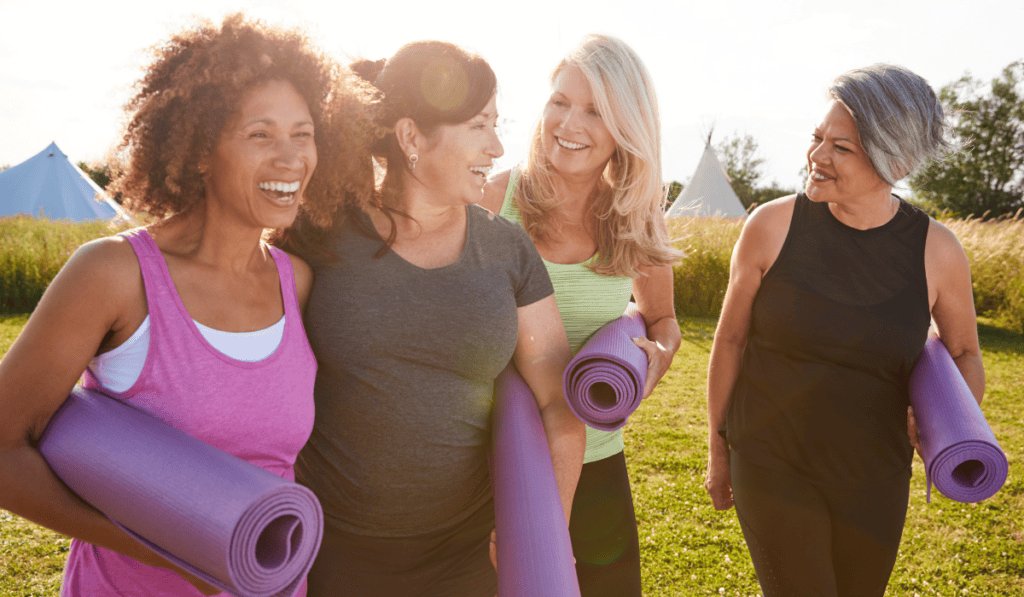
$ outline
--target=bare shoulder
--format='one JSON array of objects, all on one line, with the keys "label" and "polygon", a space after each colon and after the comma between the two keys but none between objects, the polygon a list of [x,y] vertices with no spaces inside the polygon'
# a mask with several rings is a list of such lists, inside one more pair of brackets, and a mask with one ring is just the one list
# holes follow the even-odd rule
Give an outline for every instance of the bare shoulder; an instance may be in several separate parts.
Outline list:
[{"label": "bare shoulder", "polygon": [[296,290],[300,307],[304,310],[312,288],[313,280],[313,273],[312,269],[304,260],[297,256],[290,253],[286,253],[290,260],[292,267]]},{"label": "bare shoulder", "polygon": [[101,290],[111,298],[120,299],[142,288],[142,277],[137,257],[128,240],[120,236],[113,236],[93,240],[80,246],[61,270],[58,278],[73,278],[76,283]]},{"label": "bare shoulder", "polygon": [[944,225],[931,217],[925,246],[926,260],[930,261],[935,260],[938,264],[947,263],[951,260],[959,260],[963,255],[965,259],[965,253],[955,234]]},{"label": "bare shoulder", "polygon": [[788,233],[794,210],[796,194],[764,203],[755,209],[745,221],[734,254],[734,261],[744,261],[756,266],[763,274],[771,268],[781,251]]},{"label": "bare shoulder", "polygon": [[792,217],[797,195],[791,195],[769,201],[758,206],[746,219],[744,228],[751,227],[758,229],[776,230],[783,226],[787,232]]},{"label": "bare shoulder", "polygon": [[503,205],[505,195],[511,174],[511,170],[505,170],[490,176],[484,187],[483,198],[479,204],[482,207],[496,214],[499,213]]}]

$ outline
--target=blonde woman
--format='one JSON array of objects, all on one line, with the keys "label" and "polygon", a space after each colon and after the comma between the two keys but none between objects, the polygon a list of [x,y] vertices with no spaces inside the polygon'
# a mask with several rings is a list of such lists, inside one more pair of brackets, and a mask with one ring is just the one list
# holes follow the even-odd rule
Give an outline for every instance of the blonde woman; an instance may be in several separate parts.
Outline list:
[{"label": "blonde woman", "polygon": [[[670,246],[664,224],[658,106],[650,76],[636,53],[618,38],[590,34],[559,63],[551,76],[552,92],[534,132],[525,164],[494,176],[485,189],[483,206],[523,226],[540,252],[553,283],[560,314],[574,353],[595,330],[621,315],[633,295],[648,327],[648,337],[634,340],[648,355],[650,367],[644,390],[647,397],[667,370],[681,342],[674,311],[671,266],[681,255]],[[641,594],[639,551],[635,517],[623,451],[622,431],[606,432],[588,428],[585,460],[572,508],[570,532],[583,597],[603,595],[628,596]]]}]

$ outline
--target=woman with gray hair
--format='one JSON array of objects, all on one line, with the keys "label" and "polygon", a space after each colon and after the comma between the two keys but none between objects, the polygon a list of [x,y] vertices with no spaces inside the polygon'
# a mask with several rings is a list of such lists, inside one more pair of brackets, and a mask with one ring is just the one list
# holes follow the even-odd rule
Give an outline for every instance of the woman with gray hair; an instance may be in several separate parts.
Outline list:
[{"label": "woman with gray hair", "polygon": [[932,325],[980,403],[984,381],[968,261],[953,233],[892,193],[893,185],[945,148],[942,106],[924,79],[901,67],[878,65],[846,72],[831,83],[827,111],[814,130],[806,157],[809,174],[805,192],[764,204],[747,219],[732,256],[730,280],[711,355],[708,380],[709,461],[705,485],[717,510],[735,507],[765,596],[883,595],[896,558],[906,514],[915,431],[909,405],[908,378]]}]

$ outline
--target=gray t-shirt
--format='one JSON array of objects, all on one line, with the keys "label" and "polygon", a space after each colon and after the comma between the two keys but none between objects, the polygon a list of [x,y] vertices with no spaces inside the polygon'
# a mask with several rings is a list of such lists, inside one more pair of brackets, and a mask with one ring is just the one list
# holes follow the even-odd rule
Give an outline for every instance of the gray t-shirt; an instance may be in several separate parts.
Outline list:
[{"label": "gray t-shirt", "polygon": [[391,251],[375,259],[383,243],[356,228],[351,218],[328,248],[339,260],[317,268],[305,319],[307,332],[319,364],[315,387],[316,415],[314,430],[297,463],[297,477],[319,496],[329,525],[365,536],[409,537],[453,527],[485,504],[492,494],[487,464],[494,379],[513,356],[518,330],[517,309],[554,293],[546,269],[531,240],[521,228],[477,206],[468,206],[465,249],[455,263],[436,269],[420,269]]}]

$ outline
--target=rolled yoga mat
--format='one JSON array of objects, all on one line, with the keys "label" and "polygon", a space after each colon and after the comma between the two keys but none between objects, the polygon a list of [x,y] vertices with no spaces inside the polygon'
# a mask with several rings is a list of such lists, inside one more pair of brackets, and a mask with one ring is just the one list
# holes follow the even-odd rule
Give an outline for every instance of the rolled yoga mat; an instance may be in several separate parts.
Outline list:
[{"label": "rolled yoga mat", "polygon": [[570,362],[563,376],[564,393],[571,410],[584,422],[593,428],[610,431],[621,428],[639,405],[643,396],[648,364],[646,352],[631,341],[635,337],[646,337],[646,326],[635,303],[630,303],[623,315],[619,318],[606,324],[593,334]]},{"label": "rolled yoga mat", "polygon": [[491,466],[495,505],[498,589],[499,597],[579,597],[580,593],[566,520],[559,494],[547,440],[533,393],[511,362],[495,381],[496,393],[493,415]]},{"label": "rolled yoga mat", "polygon": [[76,388],[54,416],[40,441],[39,450],[55,474],[76,494],[157,553],[227,593],[241,597],[291,597],[300,586],[312,564],[323,534],[323,513],[313,492],[190,436],[125,403],[83,388]]},{"label": "rolled yoga mat", "polygon": [[932,483],[945,496],[958,502],[969,503],[978,502],[994,495],[1004,485],[1008,472],[1008,463],[977,402],[942,341],[937,338],[929,338],[910,377],[910,396],[917,425],[919,441],[927,479],[927,495],[929,502]]}]

